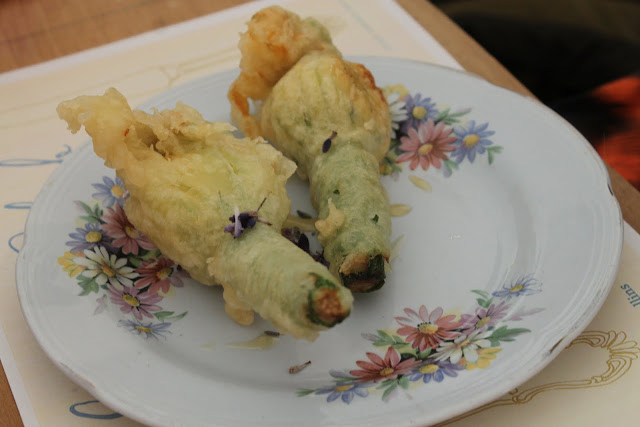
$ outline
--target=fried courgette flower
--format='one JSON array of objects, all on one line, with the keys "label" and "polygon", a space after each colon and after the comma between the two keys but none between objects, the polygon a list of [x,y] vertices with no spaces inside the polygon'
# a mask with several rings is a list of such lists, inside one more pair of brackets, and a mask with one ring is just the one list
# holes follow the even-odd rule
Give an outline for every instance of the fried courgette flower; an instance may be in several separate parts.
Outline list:
[{"label": "fried courgette flower", "polygon": [[319,22],[312,18],[301,19],[297,16],[279,7],[273,6],[262,10],[253,15],[248,30],[240,39],[239,46],[242,53],[240,64],[241,73],[231,86],[228,95],[231,102],[231,119],[248,137],[256,137],[261,134],[256,120],[250,113],[249,99],[260,101],[266,99],[272,88],[285,73],[303,56],[312,51],[327,51],[340,55],[333,45],[328,31]]},{"label": "fried courgette flower", "polygon": [[57,109],[59,116],[68,122],[70,131],[76,132],[83,126],[93,140],[93,149],[124,182],[130,195],[123,208],[132,224],[154,242],[161,251],[188,271],[193,278],[206,285],[220,284],[224,287],[225,311],[240,324],[252,324],[254,310],[277,327],[280,332],[311,340],[316,338],[318,331],[339,323],[351,312],[352,296],[326,268],[280,234],[280,229],[290,210],[290,202],[284,185],[296,167],[262,139],[234,138],[230,124],[206,122],[196,110],[180,103],[173,109],[151,114],[138,110],[132,111],[123,95],[110,88],[103,96],[83,96],[61,103]]},{"label": "fried courgette flower", "polygon": [[[389,149],[391,126],[388,104],[372,75],[363,65],[344,60],[328,39],[327,30],[319,31],[317,21],[302,20],[296,15],[277,7],[270,7],[256,14],[248,24],[248,31],[241,36],[240,49],[242,53],[241,73],[229,92],[232,109],[243,114],[236,122],[242,131],[251,136],[261,135],[271,142],[288,157],[297,162],[299,174],[310,181],[312,203],[318,212],[318,236],[331,270],[353,291],[366,292],[380,288],[384,284],[386,267],[390,252],[391,219],[388,196],[380,181],[379,164]],[[266,79],[260,88],[260,96],[250,96],[256,103],[256,112],[252,115],[247,108],[237,106],[235,93],[238,86],[245,86],[245,76],[253,73],[270,74],[270,64],[261,63],[262,68],[247,69],[261,43],[255,39],[261,35],[269,35],[261,44],[270,45],[268,40],[277,39],[279,51],[293,51],[296,55],[286,55],[287,61],[273,61],[279,80]],[[300,34],[316,34],[316,42],[305,41],[302,46],[318,47],[301,49],[296,32],[280,30],[289,27],[297,28]]]}]

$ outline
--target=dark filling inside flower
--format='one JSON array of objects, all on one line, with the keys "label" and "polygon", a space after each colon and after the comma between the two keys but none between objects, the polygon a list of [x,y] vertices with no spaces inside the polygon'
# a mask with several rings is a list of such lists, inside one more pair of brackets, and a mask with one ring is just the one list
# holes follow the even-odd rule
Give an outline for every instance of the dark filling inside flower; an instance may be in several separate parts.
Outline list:
[{"label": "dark filling inside flower", "polygon": [[317,251],[312,254],[310,246],[309,238],[296,227],[290,228],[282,228],[282,235],[295,244],[301,249],[307,253],[316,261],[320,263],[329,268],[329,262],[324,258],[323,253]]},{"label": "dark filling inside flower", "polygon": [[385,260],[382,254],[378,254],[368,259],[367,267],[362,271],[344,273],[340,273],[343,284],[353,292],[370,292],[378,289],[383,286],[386,277],[385,268]]}]

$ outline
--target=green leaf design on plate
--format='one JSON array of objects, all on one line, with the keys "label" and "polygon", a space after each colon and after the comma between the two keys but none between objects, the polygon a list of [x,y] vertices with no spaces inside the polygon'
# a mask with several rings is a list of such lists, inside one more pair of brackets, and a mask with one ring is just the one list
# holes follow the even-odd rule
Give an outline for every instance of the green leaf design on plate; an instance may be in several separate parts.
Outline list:
[{"label": "green leaf design on plate", "polygon": [[100,288],[100,287],[94,278],[89,278],[82,276],[78,276],[78,285],[82,288],[82,292],[78,296],[85,296],[93,292],[98,293]]},{"label": "green leaf design on plate", "polygon": [[494,330],[491,336],[487,338],[490,340],[492,346],[496,347],[500,346],[500,342],[510,342],[514,341],[515,337],[521,334],[530,332],[530,330],[525,328],[516,328],[510,329],[505,325]]}]

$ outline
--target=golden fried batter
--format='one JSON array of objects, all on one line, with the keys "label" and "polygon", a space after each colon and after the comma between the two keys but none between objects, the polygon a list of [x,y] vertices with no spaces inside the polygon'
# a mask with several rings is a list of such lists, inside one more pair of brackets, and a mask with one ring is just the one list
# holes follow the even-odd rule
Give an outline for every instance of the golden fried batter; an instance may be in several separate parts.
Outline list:
[{"label": "golden fried batter", "polygon": [[256,121],[251,114],[249,99],[256,101],[265,100],[276,83],[302,56],[313,51],[325,51],[340,55],[339,51],[333,46],[329,33],[319,22],[312,18],[302,19],[297,15],[277,6],[263,9],[252,16],[248,31],[241,36],[239,46],[242,56],[240,63],[240,74],[229,90],[228,97],[231,103],[231,113],[232,121],[243,130],[246,136],[255,137],[260,135]]}]

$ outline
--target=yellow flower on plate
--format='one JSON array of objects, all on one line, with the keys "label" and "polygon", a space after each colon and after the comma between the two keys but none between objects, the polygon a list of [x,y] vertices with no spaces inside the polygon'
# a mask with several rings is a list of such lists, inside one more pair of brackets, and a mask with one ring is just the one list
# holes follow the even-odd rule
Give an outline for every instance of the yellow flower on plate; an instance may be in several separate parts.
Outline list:
[{"label": "yellow flower on plate", "polygon": [[79,253],[74,253],[67,251],[63,255],[57,259],[58,263],[62,266],[63,270],[69,274],[69,277],[74,277],[81,273],[81,272],[85,270],[86,266],[78,265],[75,261],[75,259],[83,256]]},{"label": "yellow flower on plate", "polygon": [[394,85],[390,85],[383,87],[383,92],[385,96],[386,97],[393,93],[395,93],[402,97],[406,96],[409,92],[407,88],[402,84],[396,84]]},{"label": "yellow flower on plate", "polygon": [[478,356],[478,360],[475,362],[467,362],[464,360],[459,363],[464,364],[464,365],[467,370],[480,369],[486,369],[490,365],[492,360],[496,359],[497,355],[502,349],[500,348],[486,348],[477,350]]}]

